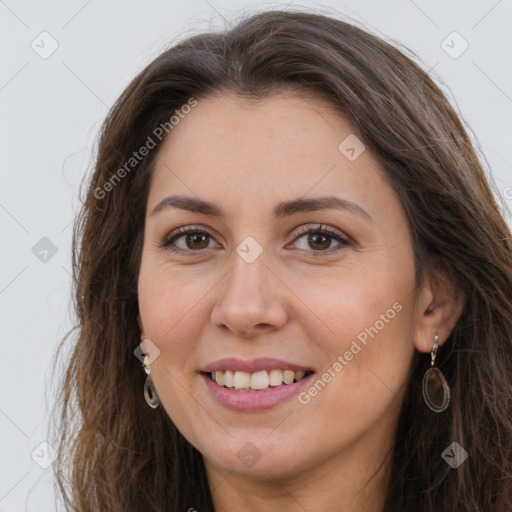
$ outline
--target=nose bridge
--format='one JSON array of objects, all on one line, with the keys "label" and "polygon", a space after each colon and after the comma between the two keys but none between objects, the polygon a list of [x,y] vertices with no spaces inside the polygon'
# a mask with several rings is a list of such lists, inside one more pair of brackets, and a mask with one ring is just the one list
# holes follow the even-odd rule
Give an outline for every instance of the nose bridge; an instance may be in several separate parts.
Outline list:
[{"label": "nose bridge", "polygon": [[232,269],[229,279],[231,286],[236,293],[240,293],[243,297],[261,300],[265,298],[262,293],[265,283],[268,279],[268,275],[269,271],[267,267],[269,255],[268,251],[264,251],[263,246],[258,243],[253,237],[246,237],[236,248],[233,255],[232,262]]},{"label": "nose bridge", "polygon": [[212,314],[212,322],[219,327],[227,327],[234,332],[247,334],[255,328],[267,327],[272,326],[278,329],[286,320],[286,309],[280,296],[272,273],[267,266],[268,260],[267,253],[259,243],[247,236],[237,247],[233,252],[229,271],[222,281]]}]

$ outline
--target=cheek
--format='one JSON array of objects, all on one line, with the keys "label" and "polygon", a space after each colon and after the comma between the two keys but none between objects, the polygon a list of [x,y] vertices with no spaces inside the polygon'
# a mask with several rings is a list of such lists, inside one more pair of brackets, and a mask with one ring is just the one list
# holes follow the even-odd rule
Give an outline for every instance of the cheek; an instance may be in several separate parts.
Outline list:
[{"label": "cheek", "polygon": [[186,433],[193,431],[193,421],[201,412],[193,398],[195,393],[191,384],[197,376],[196,354],[197,350],[196,340],[200,339],[205,319],[201,314],[202,304],[201,300],[205,293],[205,285],[211,288],[204,280],[192,274],[190,267],[184,271],[179,271],[165,262],[153,260],[150,255],[142,260],[138,291],[139,309],[146,337],[156,344],[160,351],[151,368],[151,374],[163,408],[181,432]]},{"label": "cheek", "polygon": [[370,341],[380,339],[388,339],[401,333],[413,311],[412,294],[414,279],[413,271],[409,272],[404,268],[386,272],[378,268],[358,266],[336,269],[330,276],[308,279],[303,278],[297,292],[309,309],[308,317],[311,321],[302,323],[302,327],[309,330],[309,338],[324,346],[328,354],[334,358],[350,349],[353,341],[358,340],[362,346],[370,346]]},{"label": "cheek", "polygon": [[216,280],[210,275],[199,276],[193,270],[193,266],[177,269],[165,263],[155,261],[154,266],[150,258],[145,261],[143,257],[139,279],[139,309],[146,337],[150,338],[160,349],[161,355],[172,367],[181,366],[184,371],[192,369],[190,354],[195,350],[195,340],[199,339],[205,320],[202,311],[205,299],[205,294],[214,287]]},{"label": "cheek", "polygon": [[[383,429],[391,428],[398,414],[407,382],[409,367],[414,351],[410,336],[412,306],[406,302],[406,295],[399,296],[384,289],[378,294],[374,288],[371,302],[352,296],[352,300],[339,298],[331,307],[334,317],[322,316],[335,328],[336,336],[312,337],[325,355],[325,363],[320,374],[298,397],[300,405],[294,418],[295,423],[302,426],[303,433],[316,434],[321,431],[317,449],[327,454],[335,446],[351,445],[357,439],[374,428]],[[326,316],[329,310],[323,310]]]},{"label": "cheek", "polygon": [[[409,366],[415,350],[412,341],[414,310],[414,295],[410,293],[414,286],[414,266],[395,267],[384,270],[377,268],[352,268],[350,272],[340,273],[340,278],[325,287],[309,286],[303,288],[308,305],[319,317],[314,322],[301,324],[308,333],[307,338],[314,341],[316,350],[320,349],[325,356],[319,384],[304,396],[304,401],[319,402],[325,398],[344,416],[347,411],[357,412],[358,422],[366,415],[372,416],[401,394],[407,379]],[[326,393],[323,399],[316,399],[317,395]]]}]

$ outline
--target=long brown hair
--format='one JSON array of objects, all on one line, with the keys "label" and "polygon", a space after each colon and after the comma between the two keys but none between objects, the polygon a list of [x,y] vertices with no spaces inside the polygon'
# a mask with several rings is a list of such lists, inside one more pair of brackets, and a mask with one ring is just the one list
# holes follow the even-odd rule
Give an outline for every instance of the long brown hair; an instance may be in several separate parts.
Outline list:
[{"label": "long brown hair", "polygon": [[[437,415],[424,405],[420,383],[431,356],[416,352],[399,422],[385,512],[436,511],[498,512],[512,510],[512,235],[501,213],[489,181],[461,121],[432,79],[402,50],[349,23],[322,14],[276,10],[250,15],[228,31],[195,35],[166,50],[132,80],[108,114],[101,131],[96,164],[74,227],[73,248],[74,301],[77,315],[76,339],[71,346],[58,403],[58,458],[54,466],[59,489],[68,510],[118,512],[144,511],[213,510],[202,455],[183,438],[163,409],[150,410],[142,397],[145,375],[133,351],[139,344],[137,286],[148,188],[159,142],[154,129],[164,125],[172,138],[169,118],[193,98],[198,102],[216,92],[229,91],[257,101],[286,86],[324,98],[357,127],[366,146],[377,157],[391,186],[397,191],[410,224],[413,238],[418,287],[428,272],[444,272],[464,299],[463,312],[437,359],[453,393],[449,410]],[[470,454],[458,469],[452,469],[440,455],[454,441]],[[126,166],[134,152],[146,144],[150,135],[157,146],[145,158]],[[71,332],[58,349],[63,351],[71,341]]]}]

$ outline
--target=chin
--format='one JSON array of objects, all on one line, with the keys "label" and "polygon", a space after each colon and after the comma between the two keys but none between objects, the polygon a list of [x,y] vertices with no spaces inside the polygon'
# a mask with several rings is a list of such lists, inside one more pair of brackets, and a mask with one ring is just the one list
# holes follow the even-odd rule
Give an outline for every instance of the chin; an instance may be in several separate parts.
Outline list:
[{"label": "chin", "polygon": [[263,435],[262,437],[246,435],[242,439],[234,438],[223,444],[219,443],[213,451],[211,445],[202,452],[206,460],[211,464],[221,468],[226,471],[259,479],[266,479],[270,476],[274,478],[285,478],[290,477],[297,473],[302,465],[297,456],[305,457],[303,443],[283,445],[282,443],[272,442]]}]

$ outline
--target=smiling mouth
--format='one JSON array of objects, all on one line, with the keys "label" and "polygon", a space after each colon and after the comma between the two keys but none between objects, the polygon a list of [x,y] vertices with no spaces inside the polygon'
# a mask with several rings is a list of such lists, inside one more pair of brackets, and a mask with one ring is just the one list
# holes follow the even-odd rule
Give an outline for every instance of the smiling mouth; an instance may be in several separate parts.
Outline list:
[{"label": "smiling mouth", "polygon": [[224,371],[202,372],[219,385],[224,387],[233,391],[257,392],[266,390],[272,388],[293,384],[314,373],[313,371],[297,371],[289,370],[273,369],[268,371],[265,370],[252,373],[228,370]]}]

